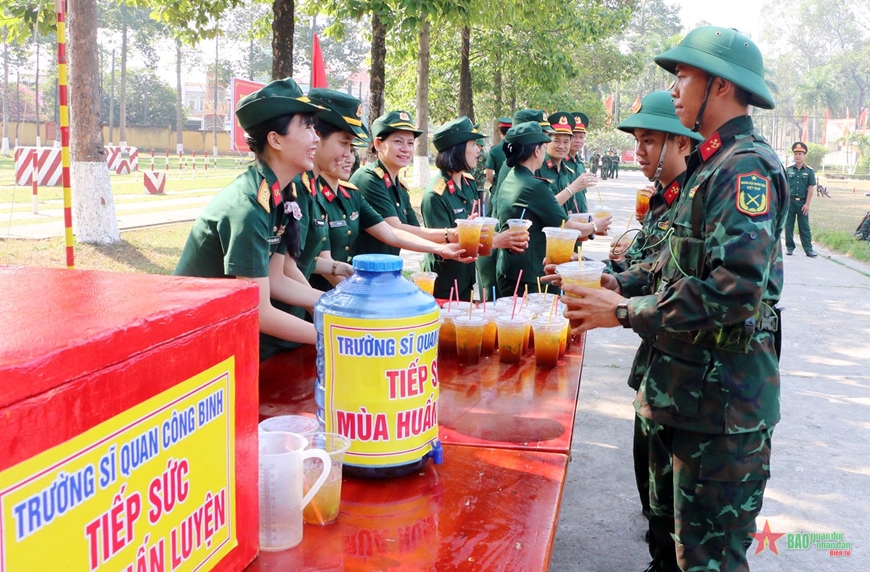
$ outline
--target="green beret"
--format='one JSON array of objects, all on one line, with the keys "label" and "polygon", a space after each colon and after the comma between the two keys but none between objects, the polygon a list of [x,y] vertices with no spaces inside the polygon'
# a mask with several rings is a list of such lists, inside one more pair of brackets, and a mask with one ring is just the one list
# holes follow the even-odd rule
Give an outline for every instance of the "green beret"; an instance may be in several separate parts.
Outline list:
[{"label": "green beret", "polygon": [[581,112],[572,112],[573,117],[574,115],[575,123],[574,132],[576,133],[581,132],[585,133],[590,125],[589,120],[587,115]]},{"label": "green beret", "polygon": [[344,131],[352,134],[361,139],[368,139],[368,134],[362,121],[362,102],[358,99],[345,93],[334,90],[322,88],[314,88],[309,91],[308,95],[312,102],[326,108],[326,111],[319,113],[318,118]]},{"label": "green beret", "polygon": [[796,152],[801,152],[806,153],[808,152],[808,148],[806,144],[802,142],[795,142],[792,146],[791,148],[793,153]]},{"label": "green beret", "polygon": [[703,26],[689,32],[677,46],[654,58],[654,62],[671,73],[676,73],[677,64],[685,64],[699,69],[710,75],[724,79],[749,92],[750,96],[749,104],[764,109],[775,109],[775,104],[764,80],[764,70],[763,57],[759,49],[752,40],[734,29],[711,26]]},{"label": "green beret", "polygon": [[241,127],[246,130],[266,121],[280,116],[299,113],[317,113],[323,109],[311,103],[309,98],[304,96],[301,90],[292,78],[273,81],[256,91],[240,99],[235,113]]},{"label": "green beret", "polygon": [[517,125],[525,122],[532,121],[537,122],[545,133],[552,133],[556,132],[552,128],[548,120],[547,115],[543,110],[527,109],[515,111],[513,118],[513,125]]},{"label": "green beret", "polygon": [[641,105],[637,112],[631,115],[617,125],[617,129],[629,133],[633,133],[635,129],[644,129],[685,136],[696,141],[703,141],[703,136],[684,127],[675,113],[674,102],[673,98],[668,90],[661,90],[646,95],[641,101]]},{"label": "green beret", "polygon": [[567,112],[558,112],[550,115],[548,118],[550,125],[556,134],[563,134],[572,135],[575,127],[575,121],[573,115]]},{"label": "green beret", "polygon": [[531,145],[550,142],[551,138],[547,134],[543,132],[541,125],[535,121],[527,121],[527,122],[516,124],[506,133],[505,140],[509,143],[519,143],[525,145]]},{"label": "green beret", "polygon": [[433,135],[433,144],[437,151],[443,151],[460,144],[472,140],[482,139],[484,135],[479,133],[468,117],[464,116],[459,118],[449,121],[437,129]]},{"label": "green beret", "polygon": [[403,111],[392,111],[384,114],[373,122],[371,128],[372,136],[376,138],[384,136],[397,131],[405,131],[413,133],[415,138],[424,132],[415,127],[413,117],[409,112]]}]

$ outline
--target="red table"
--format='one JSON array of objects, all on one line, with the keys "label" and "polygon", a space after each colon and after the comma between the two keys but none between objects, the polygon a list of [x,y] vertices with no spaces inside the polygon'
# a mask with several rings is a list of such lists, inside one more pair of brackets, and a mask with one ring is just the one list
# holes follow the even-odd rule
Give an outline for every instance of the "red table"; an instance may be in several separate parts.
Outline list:
[{"label": "red table", "polygon": [[[571,456],[570,452],[586,336],[570,346],[564,360],[554,369],[536,369],[533,354],[527,354],[520,364],[500,364],[496,353],[475,366],[461,366],[453,355],[439,356],[440,397],[438,406],[440,436],[442,443],[554,452]],[[314,412],[315,349],[311,346],[304,346],[294,351],[276,356],[260,365],[260,418],[284,414]]]},{"label": "red table", "polygon": [[445,462],[438,466],[427,464],[419,473],[396,479],[377,481],[345,479],[342,486],[341,512],[337,523],[324,527],[305,525],[303,542],[295,548],[277,553],[264,552],[247,568],[248,572],[306,570],[356,570],[437,571],[493,569],[524,572],[547,569],[554,536],[568,459],[565,455],[543,452],[449,445],[445,446]]}]

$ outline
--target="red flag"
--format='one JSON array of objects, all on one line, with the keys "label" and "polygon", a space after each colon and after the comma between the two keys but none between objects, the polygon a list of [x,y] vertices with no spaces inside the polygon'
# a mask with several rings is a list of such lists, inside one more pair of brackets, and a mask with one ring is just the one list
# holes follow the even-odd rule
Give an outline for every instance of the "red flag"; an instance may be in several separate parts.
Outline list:
[{"label": "red flag", "polygon": [[638,94],[635,101],[632,105],[630,109],[631,109],[632,113],[637,113],[641,108],[641,99],[639,95]]},{"label": "red flag", "polygon": [[611,95],[605,99],[604,105],[606,113],[606,125],[609,126],[611,125],[612,112],[613,96]]},{"label": "red flag", "polygon": [[318,36],[314,34],[313,42],[311,75],[310,88],[327,88],[328,86],[326,76],[326,71]]}]

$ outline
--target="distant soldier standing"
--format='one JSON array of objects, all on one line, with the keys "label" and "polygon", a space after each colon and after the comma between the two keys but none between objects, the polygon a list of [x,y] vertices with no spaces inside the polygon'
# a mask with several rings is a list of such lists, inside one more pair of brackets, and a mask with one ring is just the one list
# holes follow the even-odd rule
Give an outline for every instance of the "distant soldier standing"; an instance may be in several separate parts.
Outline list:
[{"label": "distant soldier standing", "polygon": [[800,236],[801,245],[807,256],[813,258],[818,257],[812,247],[811,231],[808,217],[810,204],[815,192],[817,183],[814,170],[805,164],[807,149],[806,143],[797,142],[792,145],[794,164],[786,170],[789,183],[790,198],[788,211],[785,226],[786,255],[792,255],[795,249],[795,245],[793,233],[796,218]]},{"label": "distant soldier standing", "polygon": [[677,76],[672,94],[680,122],[706,138],[689,158],[685,184],[671,210],[672,233],[652,267],[651,294],[625,299],[621,293],[621,275],[603,277],[603,290],[564,285],[567,315],[576,331],[621,325],[655,341],[635,402],[636,410],[649,422],[650,525],[657,551],[648,570],[661,572],[748,571],[746,556],[770,471],[771,436],[780,418],[778,348],[779,317],[773,307],[779,301],[783,285],[781,239],[789,184],[777,155],[753,127],[749,105],[772,110],[775,104],[765,83],[762,54],[749,38],[732,29],[707,26],[693,30],[674,48],[655,58],[657,64]]},{"label": "distant soldier standing", "polygon": [[611,176],[618,179],[619,173],[619,166],[620,158],[618,152],[613,152],[611,159]]},{"label": "distant soldier standing", "polygon": [[591,165],[591,170],[592,174],[597,174],[600,165],[601,159],[601,154],[596,149],[590,159]]},{"label": "distant soldier standing", "polygon": [[609,151],[605,151],[601,159],[601,177],[603,181],[609,178],[611,166],[611,159]]}]

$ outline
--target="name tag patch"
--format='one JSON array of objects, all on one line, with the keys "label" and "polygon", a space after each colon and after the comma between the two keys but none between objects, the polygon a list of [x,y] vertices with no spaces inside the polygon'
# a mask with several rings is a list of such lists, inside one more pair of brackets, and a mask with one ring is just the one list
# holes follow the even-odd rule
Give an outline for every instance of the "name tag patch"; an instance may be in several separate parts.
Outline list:
[{"label": "name tag patch", "polygon": [[344,220],[338,220],[336,221],[330,221],[329,224],[330,228],[334,228],[343,227],[347,225],[346,221]]}]

